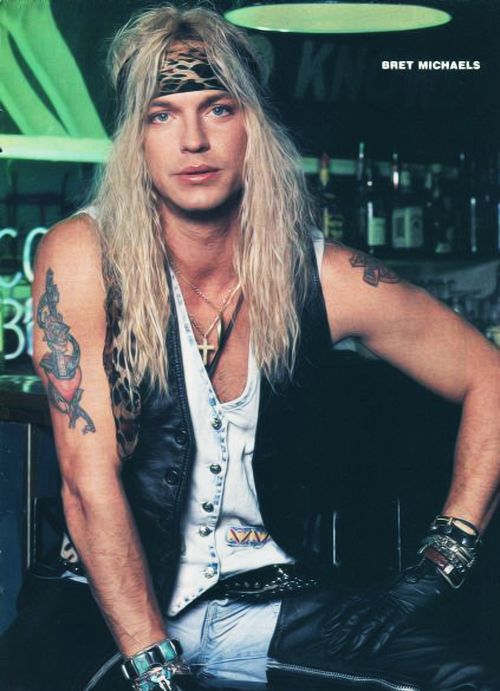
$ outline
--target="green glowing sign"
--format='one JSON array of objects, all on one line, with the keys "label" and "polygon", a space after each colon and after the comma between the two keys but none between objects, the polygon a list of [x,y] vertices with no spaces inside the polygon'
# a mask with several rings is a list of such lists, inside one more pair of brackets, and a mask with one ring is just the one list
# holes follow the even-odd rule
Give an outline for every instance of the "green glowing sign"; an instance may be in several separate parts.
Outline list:
[{"label": "green glowing sign", "polygon": [[[47,160],[99,161],[106,144],[107,135],[90,96],[77,64],[54,20],[51,9],[50,0],[38,0],[34,2],[22,2],[18,0],[3,0],[0,4],[0,102],[26,139],[23,143],[19,136],[15,139],[0,135],[4,158],[43,158],[43,151],[48,153]],[[15,45],[39,86],[50,102],[52,108],[48,108],[27,78],[12,49]],[[85,145],[90,147],[89,157],[82,157]],[[44,142],[36,142],[39,137],[47,138]],[[80,141],[73,145],[73,138]]]},{"label": "green glowing sign", "polygon": [[22,159],[52,161],[64,161],[94,163],[103,163],[107,158],[110,146],[110,140],[102,138],[98,139],[69,137],[65,136],[56,137],[44,136],[0,135],[3,149],[11,159]]}]

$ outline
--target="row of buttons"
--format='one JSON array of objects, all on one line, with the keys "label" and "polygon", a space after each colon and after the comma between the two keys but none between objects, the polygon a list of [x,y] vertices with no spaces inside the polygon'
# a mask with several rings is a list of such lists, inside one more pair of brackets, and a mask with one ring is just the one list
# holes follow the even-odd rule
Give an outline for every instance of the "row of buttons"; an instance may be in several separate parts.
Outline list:
[{"label": "row of buttons", "polygon": [[[204,570],[204,576],[208,579],[214,578],[217,572],[217,568],[213,566],[207,566]],[[201,525],[198,530],[200,536],[205,537],[209,536],[213,531],[208,525]],[[222,467],[219,463],[214,463],[209,466],[210,472],[215,475],[219,475],[222,471]],[[218,430],[222,428],[222,420],[217,416],[211,419],[211,425],[213,429]],[[211,512],[214,510],[214,506],[212,502],[206,501],[202,503],[202,508],[207,512]]]},{"label": "row of buttons", "polygon": [[[214,577],[217,572],[217,568],[213,566],[207,566],[204,570],[204,574],[205,578],[210,579]],[[205,537],[209,535],[214,531],[208,526],[203,524],[198,531],[200,536]],[[219,475],[222,471],[222,467],[219,463],[214,463],[209,466],[210,472],[215,475]],[[222,420],[216,416],[212,418],[211,423],[212,428],[216,430],[220,430],[222,426]],[[211,512],[215,509],[213,503],[207,501],[202,504],[203,509],[208,512]]]}]

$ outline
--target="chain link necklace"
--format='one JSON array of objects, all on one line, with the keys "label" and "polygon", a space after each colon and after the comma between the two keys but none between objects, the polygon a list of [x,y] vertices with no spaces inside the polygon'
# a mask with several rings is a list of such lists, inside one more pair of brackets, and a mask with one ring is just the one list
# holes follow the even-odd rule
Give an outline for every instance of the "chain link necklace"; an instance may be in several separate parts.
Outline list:
[{"label": "chain link necklace", "polygon": [[215,305],[201,290],[186,277],[182,273],[178,271],[174,265],[172,265],[176,276],[182,280],[186,284],[201,298],[218,313],[222,312],[230,301],[236,291],[240,286],[239,282],[225,292],[222,302],[220,306]]},{"label": "chain link necklace", "polygon": [[[239,281],[225,293],[222,303],[218,306],[213,303],[201,290],[181,273],[177,269],[173,262],[170,262],[175,275],[185,283],[202,299],[213,309],[217,312],[214,319],[205,331],[194,316],[188,312],[189,319],[195,329],[201,337],[202,341],[197,344],[204,366],[208,365],[209,352],[215,354],[219,349],[223,333],[222,324],[222,315],[224,311],[231,302],[241,286]],[[208,339],[215,328],[215,345],[211,344]]]}]

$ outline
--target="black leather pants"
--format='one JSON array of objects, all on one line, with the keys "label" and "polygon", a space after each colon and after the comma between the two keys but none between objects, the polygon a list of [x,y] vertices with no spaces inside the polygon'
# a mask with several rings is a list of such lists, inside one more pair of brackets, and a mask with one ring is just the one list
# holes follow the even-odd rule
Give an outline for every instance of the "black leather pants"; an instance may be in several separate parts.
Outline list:
[{"label": "black leather pants", "polygon": [[[329,588],[318,592],[298,594],[283,601],[277,626],[270,648],[269,678],[271,691],[315,691],[326,688],[332,691],[390,689],[398,691],[500,691],[500,678],[454,643],[453,630],[441,633],[441,624],[421,626],[398,635],[377,658],[370,660],[346,661],[334,648],[328,629],[328,618],[338,605],[342,595]],[[0,691],[130,691],[119,670],[120,658],[113,640],[86,585],[58,579],[44,579],[28,576],[21,595],[19,616],[5,635],[0,638]],[[208,682],[185,678],[179,685],[183,691],[199,691],[205,688],[262,691],[262,684],[219,683],[216,679]]]},{"label": "black leather pants", "polygon": [[330,632],[329,621],[343,596],[330,589],[296,596],[283,601],[279,619],[269,652],[270,659],[268,676],[274,687],[291,689],[300,687],[304,689],[364,689],[368,691],[386,689],[397,691],[500,691],[500,671],[494,671],[478,660],[480,655],[472,652],[472,642],[467,643],[454,631],[452,614],[448,609],[436,617],[427,617],[425,621],[396,635],[379,654],[368,659],[358,657],[345,659]]}]

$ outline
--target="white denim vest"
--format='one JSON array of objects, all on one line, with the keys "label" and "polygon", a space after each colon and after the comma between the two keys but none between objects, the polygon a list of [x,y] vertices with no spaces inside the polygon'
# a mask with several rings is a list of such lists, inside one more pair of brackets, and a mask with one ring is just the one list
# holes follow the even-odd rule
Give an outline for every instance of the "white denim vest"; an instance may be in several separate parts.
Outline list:
[{"label": "white denim vest", "polygon": [[[247,383],[243,392],[237,399],[223,403],[219,402],[203,364],[178,282],[172,272],[172,284],[177,310],[186,388],[197,448],[191,484],[191,492],[181,526],[183,543],[178,573],[167,615],[174,616],[221,578],[274,563],[290,563],[294,561],[274,541],[264,527],[258,504],[252,470],[252,462],[260,392],[260,375],[251,348],[249,354]],[[324,245],[323,235],[318,230],[313,236],[316,259],[321,268]]]}]

